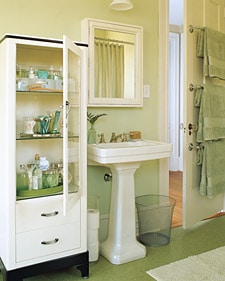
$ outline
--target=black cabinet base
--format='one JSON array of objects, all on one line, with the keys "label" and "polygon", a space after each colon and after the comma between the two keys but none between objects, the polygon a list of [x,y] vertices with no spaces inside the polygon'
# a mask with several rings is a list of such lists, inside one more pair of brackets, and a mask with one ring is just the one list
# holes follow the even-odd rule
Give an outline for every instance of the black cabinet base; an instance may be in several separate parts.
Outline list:
[{"label": "black cabinet base", "polygon": [[0,260],[0,265],[3,276],[3,281],[23,281],[23,279],[48,272],[49,272],[70,267],[75,266],[81,271],[81,275],[84,279],[89,277],[89,262],[88,251],[83,253],[66,257],[45,262],[32,265],[7,271],[1,259]]}]

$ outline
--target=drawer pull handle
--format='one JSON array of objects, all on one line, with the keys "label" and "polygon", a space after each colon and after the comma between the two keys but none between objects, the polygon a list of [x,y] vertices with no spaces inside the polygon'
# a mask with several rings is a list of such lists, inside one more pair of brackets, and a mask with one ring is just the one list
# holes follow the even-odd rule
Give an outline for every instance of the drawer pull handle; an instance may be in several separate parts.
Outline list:
[{"label": "drawer pull handle", "polygon": [[59,214],[59,212],[57,211],[50,213],[42,213],[41,216],[48,217],[55,216]]},{"label": "drawer pull handle", "polygon": [[42,241],[41,244],[44,245],[49,245],[57,243],[59,240],[58,238],[53,239],[55,240],[47,241]]}]

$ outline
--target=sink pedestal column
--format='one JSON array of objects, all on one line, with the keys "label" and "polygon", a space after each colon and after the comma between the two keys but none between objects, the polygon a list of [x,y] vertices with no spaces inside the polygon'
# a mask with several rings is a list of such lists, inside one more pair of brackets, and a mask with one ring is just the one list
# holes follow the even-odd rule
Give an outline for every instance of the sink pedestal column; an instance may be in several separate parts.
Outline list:
[{"label": "sink pedestal column", "polygon": [[136,238],[135,194],[134,181],[134,173],[139,167],[141,163],[137,162],[131,163],[111,164],[107,166],[111,169],[112,175],[112,185],[111,200],[109,224],[108,238],[100,245],[100,253],[112,263],[115,264],[120,264],[132,261],[146,256],[146,251],[145,246],[138,242]]}]

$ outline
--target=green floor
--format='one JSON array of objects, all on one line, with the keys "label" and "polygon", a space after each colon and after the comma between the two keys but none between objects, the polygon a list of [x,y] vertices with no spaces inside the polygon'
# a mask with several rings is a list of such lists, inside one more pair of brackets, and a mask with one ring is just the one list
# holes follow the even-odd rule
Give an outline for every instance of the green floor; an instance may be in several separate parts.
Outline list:
[{"label": "green floor", "polygon": [[[90,264],[90,275],[89,279],[93,281],[123,281],[127,280],[132,281],[148,281],[155,280],[145,273],[147,270],[193,255],[213,249],[221,246],[225,246],[225,216],[214,219],[204,221],[187,230],[180,228],[181,227],[172,229],[171,240],[169,244],[165,246],[156,248],[147,247],[147,256],[142,259],[121,265],[113,265],[101,256],[100,257],[98,262]],[[80,276],[80,272],[73,267],[66,270],[41,275],[30,278],[24,279],[24,281],[54,281],[70,281],[83,280]],[[2,281],[2,277],[1,275],[0,281]]]}]

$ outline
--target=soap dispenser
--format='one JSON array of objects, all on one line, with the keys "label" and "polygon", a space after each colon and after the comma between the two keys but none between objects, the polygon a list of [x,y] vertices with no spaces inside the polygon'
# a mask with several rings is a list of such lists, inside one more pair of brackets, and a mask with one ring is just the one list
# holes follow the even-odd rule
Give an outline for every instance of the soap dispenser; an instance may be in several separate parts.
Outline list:
[{"label": "soap dispenser", "polygon": [[35,75],[32,67],[30,67],[29,75],[29,79],[34,79],[35,77]]}]

